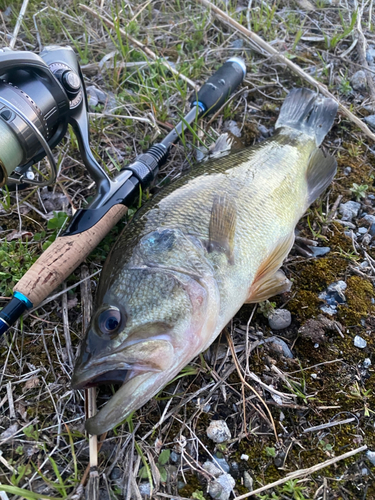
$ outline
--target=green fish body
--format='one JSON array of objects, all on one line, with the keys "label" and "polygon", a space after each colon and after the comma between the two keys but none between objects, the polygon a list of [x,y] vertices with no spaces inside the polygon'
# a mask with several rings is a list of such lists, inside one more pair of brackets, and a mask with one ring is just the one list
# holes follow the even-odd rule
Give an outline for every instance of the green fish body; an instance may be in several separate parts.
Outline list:
[{"label": "green fish body", "polygon": [[295,226],[308,207],[332,181],[336,171],[336,162],[331,156],[325,157],[318,147],[332,125],[337,109],[333,100],[320,98],[307,89],[296,89],[289,94],[282,107],[274,136],[258,145],[196,167],[193,172],[169,186],[141,209],[119,238],[108,258],[102,273],[96,300],[96,308],[73,375],[72,385],[76,388],[84,388],[110,382],[121,383],[121,387],[100,412],[85,423],[90,434],[100,434],[112,428],[156,394],[190,361],[209,346],[245,302],[258,302],[289,289],[290,283],[279,269],[293,244]]}]

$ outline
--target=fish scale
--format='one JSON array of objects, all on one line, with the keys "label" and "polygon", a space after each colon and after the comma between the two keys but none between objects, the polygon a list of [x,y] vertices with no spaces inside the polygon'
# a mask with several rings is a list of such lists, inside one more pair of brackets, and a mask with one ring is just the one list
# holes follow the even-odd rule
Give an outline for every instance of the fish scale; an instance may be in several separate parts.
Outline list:
[{"label": "fish scale", "polygon": [[116,379],[123,385],[98,414],[85,423],[90,434],[98,434],[110,429],[153,396],[198,354],[208,347],[245,302],[257,302],[290,289],[290,283],[279,269],[293,244],[295,225],[308,207],[330,183],[336,171],[336,162],[331,156],[325,157],[318,147],[332,125],[337,108],[333,100],[320,98],[307,89],[296,89],[289,94],[281,109],[274,136],[258,145],[196,167],[192,172],[166,188],[141,209],[119,237],[104,266],[96,299],[96,308],[74,371],[72,387],[81,388]]}]

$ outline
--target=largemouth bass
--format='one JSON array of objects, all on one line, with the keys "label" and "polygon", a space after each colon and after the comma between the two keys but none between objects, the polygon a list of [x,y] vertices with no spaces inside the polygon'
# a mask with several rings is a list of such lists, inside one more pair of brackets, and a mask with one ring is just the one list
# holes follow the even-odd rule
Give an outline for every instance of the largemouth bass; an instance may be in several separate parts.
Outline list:
[{"label": "largemouth bass", "polygon": [[276,135],[258,145],[196,167],[192,173],[169,186],[144,207],[122,233],[106,261],[97,293],[95,311],[85,337],[72,379],[72,388],[81,389],[108,383],[122,385],[97,415],[87,420],[86,427],[90,434],[100,434],[111,429],[155,395],[190,361],[209,346],[244,303],[263,301],[290,288],[290,283],[279,269],[293,244],[295,226],[308,207],[332,181],[336,171],[336,163],[333,157],[324,155],[319,146],[333,123],[338,108],[333,100],[319,97],[307,88],[290,91],[282,106],[276,126]]}]

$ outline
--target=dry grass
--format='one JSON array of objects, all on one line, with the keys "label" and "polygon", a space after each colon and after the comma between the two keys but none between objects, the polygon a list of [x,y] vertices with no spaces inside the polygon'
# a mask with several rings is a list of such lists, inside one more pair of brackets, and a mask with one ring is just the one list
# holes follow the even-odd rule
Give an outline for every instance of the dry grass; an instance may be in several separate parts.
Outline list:
[{"label": "dry grass", "polygon": [[[268,324],[261,311],[245,306],[228,327],[232,340],[229,346],[224,335],[182,372],[182,376],[99,443],[98,477],[90,482],[89,498],[140,499],[139,484],[151,479],[155,498],[208,498],[207,483],[211,478],[201,465],[215,453],[224,455],[236,480],[235,496],[245,495],[244,472],[251,474],[256,489],[283,478],[290,472],[311,467],[366,444],[374,452],[374,369],[363,369],[364,358],[373,356],[375,320],[366,314],[373,292],[375,251],[371,244],[345,238],[342,226],[336,223],[338,202],[352,199],[351,184],[368,185],[367,194],[374,193],[375,148],[366,136],[341,115],[326,141],[326,147],[338,157],[339,172],[331,188],[299,224],[300,238],[284,268],[295,284],[292,292],[276,301],[293,312],[293,323],[282,335],[296,357],[289,361],[270,343],[262,340],[270,335]],[[73,45],[79,56],[87,86],[94,86],[106,94],[92,111],[91,149],[111,174],[167,132],[188,109],[191,86],[120,33],[120,28],[171,64],[198,86],[230,55],[245,57],[248,71],[243,90],[213,119],[201,122],[197,135],[209,145],[224,131],[228,120],[234,120],[242,131],[235,147],[249,146],[262,139],[263,126],[271,132],[287,90],[305,83],[280,63],[219,20],[199,3],[174,1],[84,2],[91,8],[112,21],[116,28],[108,27],[73,0],[30,1],[15,45],[18,50],[35,50],[52,43]],[[84,431],[84,395],[70,389],[69,381],[89,307],[87,297],[94,291],[103,261],[124,222],[120,223],[86,262],[87,271],[77,270],[52,298],[11,329],[1,345],[0,396],[0,484],[23,488],[25,492],[0,493],[0,498],[84,498],[89,443]],[[375,67],[364,62],[365,43],[375,44],[373,2],[307,0],[263,1],[216,2],[233,18],[256,33],[326,87],[360,119],[369,114],[375,103],[372,85],[362,92],[351,89],[350,76],[364,65],[369,82],[374,77]],[[88,203],[95,189],[81,164],[74,135],[69,134],[58,150],[59,177],[54,189],[4,194],[0,214],[0,253],[4,276],[0,273],[1,303],[5,304],[13,283],[56,234],[46,226],[54,211],[72,212]],[[266,499],[375,499],[374,467],[361,453],[315,472],[309,470],[304,481],[284,483],[256,497]],[[317,295],[328,284],[338,278],[348,279],[348,309],[340,308],[339,323],[325,329],[319,341],[298,332],[301,325],[319,314]],[[183,144],[177,145],[146,198],[193,165],[198,139],[188,133]],[[22,3],[0,0],[0,34],[3,46],[8,44]],[[223,446],[214,446],[204,433],[212,417],[226,419],[233,438]],[[306,244],[310,241],[332,247],[329,258],[312,260]],[[352,346],[356,333],[369,342],[363,351]],[[363,198],[362,210],[374,214],[374,200]],[[112,395],[109,387],[98,393],[98,406]],[[176,454],[164,464],[159,455],[166,449]],[[35,236],[29,243],[21,243],[17,238],[26,232]],[[90,287],[79,287],[82,275]],[[343,172],[348,165],[353,169],[348,176]],[[369,266],[357,268],[365,258]]]}]

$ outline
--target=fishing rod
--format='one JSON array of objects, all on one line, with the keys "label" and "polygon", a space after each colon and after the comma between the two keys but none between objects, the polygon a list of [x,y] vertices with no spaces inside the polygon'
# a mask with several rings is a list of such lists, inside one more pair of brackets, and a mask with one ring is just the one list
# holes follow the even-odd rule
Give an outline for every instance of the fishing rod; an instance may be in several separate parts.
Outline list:
[{"label": "fishing rod", "polygon": [[[48,186],[56,182],[57,168],[51,149],[60,143],[70,123],[77,138],[81,158],[96,186],[96,194],[87,208],[77,210],[64,233],[57,238],[30,268],[13,289],[13,296],[10,301],[0,312],[0,335],[6,332],[25,311],[37,306],[80,265],[112,228],[125,214],[139,194],[140,186],[143,190],[151,185],[159,169],[165,162],[171,149],[194,120],[218,110],[243,80],[246,73],[246,66],[241,58],[233,57],[227,60],[204,84],[191,101],[191,109],[179,124],[160,142],[153,145],[111,179],[95,159],[90,148],[88,109],[87,97],[82,74],[75,54],[71,47],[50,46],[44,49],[40,55],[25,51],[16,52],[9,49],[0,49],[0,187],[8,183],[16,183],[21,186]],[[51,171],[47,180],[35,179],[31,167],[46,156],[49,160]]]}]

